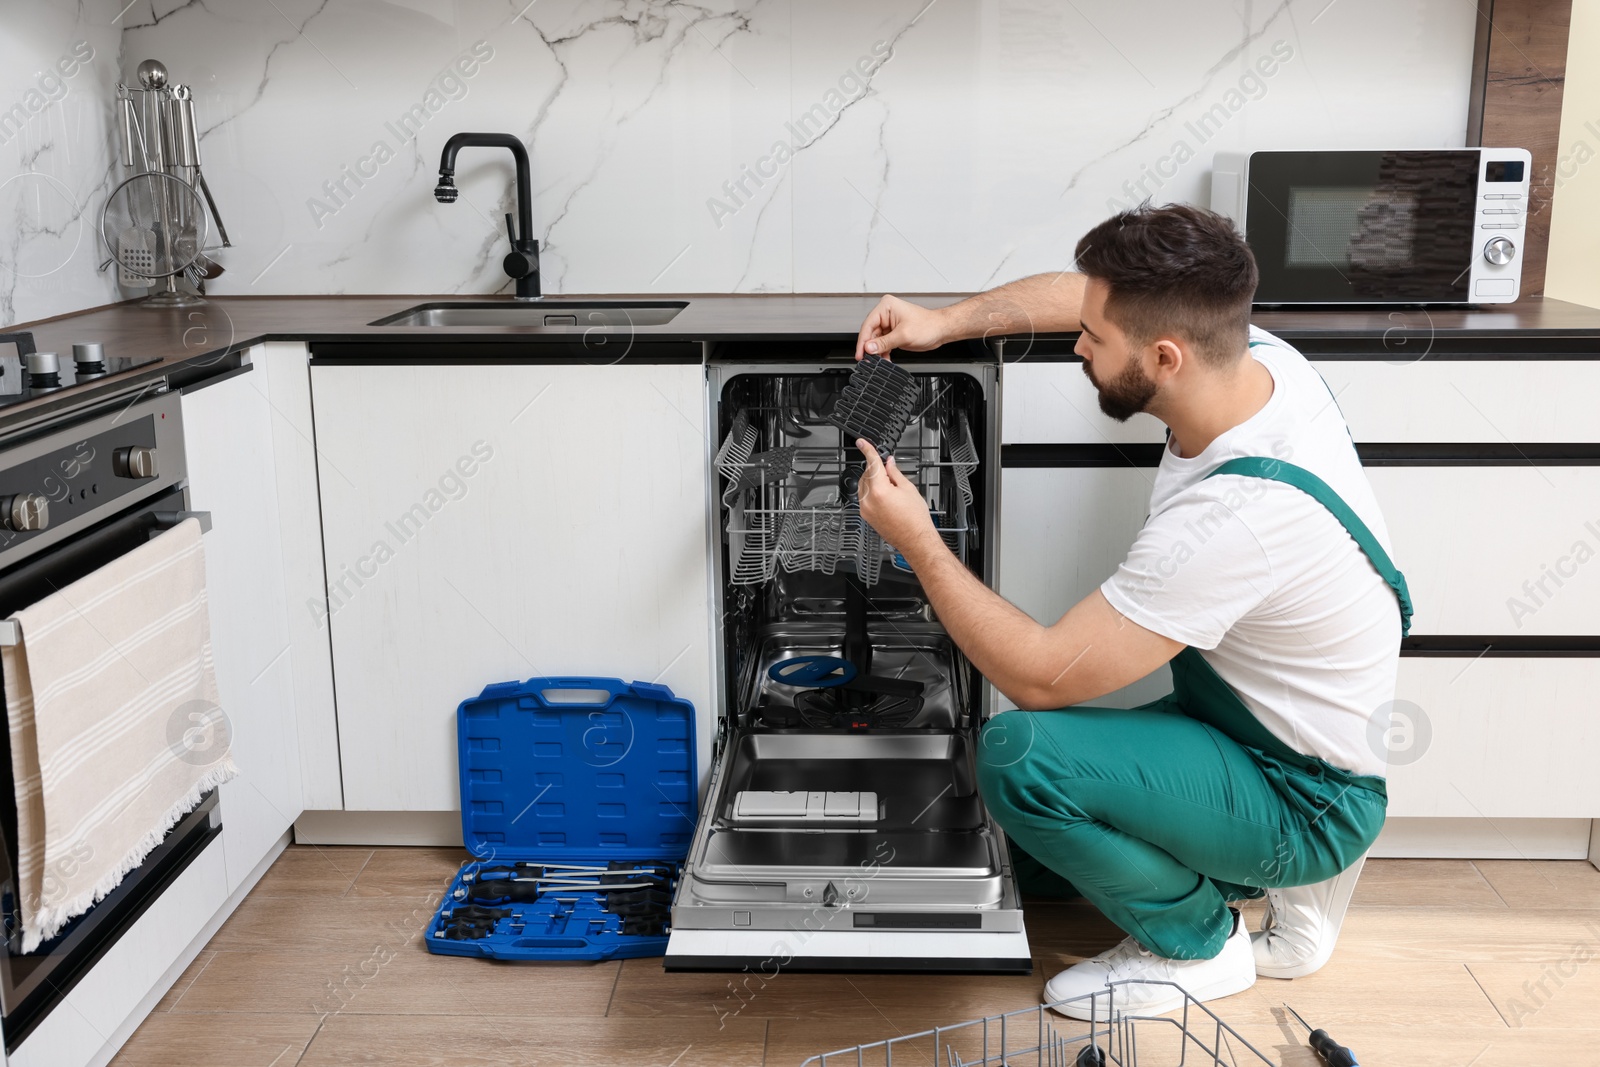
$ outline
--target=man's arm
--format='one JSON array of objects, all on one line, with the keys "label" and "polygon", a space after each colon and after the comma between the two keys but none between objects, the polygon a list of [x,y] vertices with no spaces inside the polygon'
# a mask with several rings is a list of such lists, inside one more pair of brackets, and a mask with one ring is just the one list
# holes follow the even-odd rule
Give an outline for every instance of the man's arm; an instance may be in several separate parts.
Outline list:
[{"label": "man's arm", "polygon": [[858,335],[857,358],[865,351],[884,356],[896,348],[922,352],[956,340],[988,336],[1076,331],[1079,327],[1085,276],[1069,271],[1027,277],[979,294],[943,308],[928,309],[891,295],[884,296],[866,319]]},{"label": "man's arm", "polygon": [[1119,614],[1097,589],[1050,626],[1041,625],[984,585],[948,549],[932,524],[923,496],[891,460],[886,468],[870,445],[858,441],[868,465],[860,484],[860,513],[904,557],[919,580],[943,626],[971,662],[999,690],[1025,711],[1058,708],[1098,697],[1145,676],[1181,651],[1183,644],[1142,627]]}]

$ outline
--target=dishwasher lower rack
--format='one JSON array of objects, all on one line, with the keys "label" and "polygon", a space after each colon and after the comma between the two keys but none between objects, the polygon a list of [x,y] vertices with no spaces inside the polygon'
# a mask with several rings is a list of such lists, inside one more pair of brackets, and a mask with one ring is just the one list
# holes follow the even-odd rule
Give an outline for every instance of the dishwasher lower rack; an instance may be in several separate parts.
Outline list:
[{"label": "dishwasher lower rack", "polygon": [[[862,459],[852,440],[847,442],[835,427],[813,427],[806,444],[786,444],[757,452],[761,434],[747,410],[739,410],[713,462],[726,482],[722,497],[729,540],[729,580],[736,585],[757,585],[771,581],[780,568],[789,573],[803,570],[832,574],[844,562],[866,586],[877,584],[885,558],[904,571],[907,565],[860,516],[853,490]],[[964,562],[977,545],[971,477],[979,462],[966,415],[957,412],[951,419],[930,417],[915,420],[892,450],[897,467],[915,481],[928,501],[930,513],[946,544]]]},{"label": "dishwasher lower rack", "polygon": [[[1071,1020],[1042,1005],[816,1055],[803,1062],[802,1067],[889,1067],[897,1063],[960,1067],[1176,1067],[1190,1064],[1217,1067],[1274,1067],[1278,1066],[1225,1021],[1175,983],[1125,979],[1111,984],[1104,990],[1066,1001],[1086,1009],[1092,1017],[1086,1021]],[[1122,1008],[1128,986],[1169,986],[1183,995],[1183,1005],[1164,1015],[1138,1015]]]}]

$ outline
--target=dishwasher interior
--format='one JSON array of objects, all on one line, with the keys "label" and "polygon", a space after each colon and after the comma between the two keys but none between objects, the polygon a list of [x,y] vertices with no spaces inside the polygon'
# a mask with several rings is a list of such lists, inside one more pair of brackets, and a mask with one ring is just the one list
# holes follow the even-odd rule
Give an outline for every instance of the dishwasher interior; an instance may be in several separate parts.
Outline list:
[{"label": "dishwasher interior", "polygon": [[[708,368],[711,425],[717,429],[712,474],[721,706],[711,781],[674,908],[667,969],[740,969],[772,962],[794,969],[1029,971],[1031,965],[1003,838],[982,807],[975,781],[975,749],[990,689],[944,632],[910,567],[859,516],[854,492],[864,464],[853,442],[827,421],[854,365],[847,354],[812,352],[810,360],[714,360]],[[932,357],[904,361],[917,379],[915,414],[892,450],[898,467],[916,482],[945,543],[977,574],[992,583],[995,557],[997,373],[992,361]]]}]

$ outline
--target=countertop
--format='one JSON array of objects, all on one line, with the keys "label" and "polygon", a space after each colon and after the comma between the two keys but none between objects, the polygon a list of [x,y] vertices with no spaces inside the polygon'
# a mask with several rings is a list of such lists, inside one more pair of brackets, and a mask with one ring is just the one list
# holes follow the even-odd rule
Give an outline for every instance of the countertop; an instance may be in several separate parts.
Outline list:
[{"label": "countertop", "polygon": [[[175,381],[194,380],[229,369],[246,346],[270,340],[418,343],[580,339],[591,327],[483,327],[411,328],[369,325],[420,303],[480,302],[510,298],[384,295],[340,296],[214,297],[192,308],[151,310],[130,301],[7,328],[4,332],[31,331],[39,351],[57,351],[68,359],[74,341],[101,341],[110,356],[154,357],[159,361],[95,383],[8,407],[0,417],[0,430],[142,383],[173,377]],[[853,339],[877,295],[697,294],[608,294],[546,297],[541,303],[553,309],[580,302],[687,301],[687,306],[665,325],[609,328],[606,332],[663,341],[732,339]],[[1260,310],[1251,318],[1262,327],[1292,337],[1416,336],[1473,338],[1528,337],[1600,339],[1600,311],[1560,300],[1533,299],[1482,310],[1359,309]],[[906,295],[929,306],[954,302],[960,295]]]}]

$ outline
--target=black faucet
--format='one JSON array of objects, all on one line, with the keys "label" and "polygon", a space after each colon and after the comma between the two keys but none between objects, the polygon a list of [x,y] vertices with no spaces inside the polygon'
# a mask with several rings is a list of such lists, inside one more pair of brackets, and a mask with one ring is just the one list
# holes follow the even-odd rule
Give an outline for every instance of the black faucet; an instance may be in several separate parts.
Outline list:
[{"label": "black faucet", "polygon": [[529,161],[525,145],[511,134],[462,132],[452,136],[445,144],[441,159],[439,181],[433,193],[440,203],[453,203],[459,194],[454,183],[455,161],[458,149],[469,146],[504,147],[510,150],[515,160],[517,191],[517,223],[514,229],[511,214],[506,214],[507,230],[512,248],[503,261],[504,272],[516,282],[516,299],[533,299],[541,296],[539,277],[539,244],[530,237],[532,227]]}]

